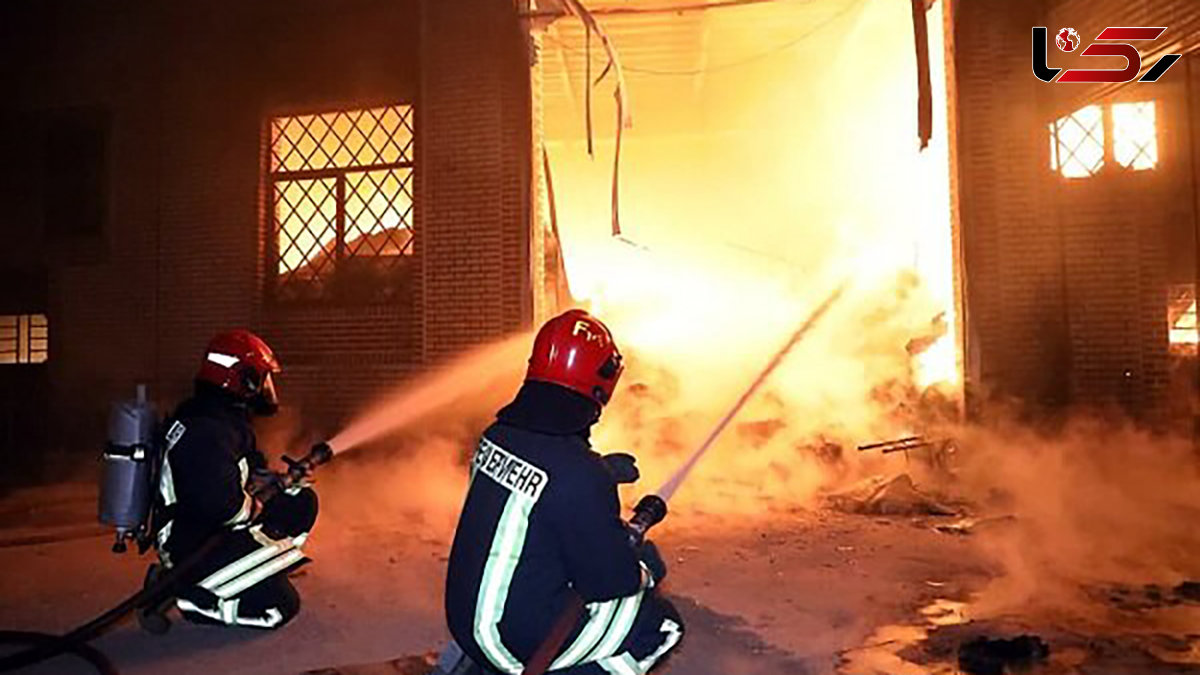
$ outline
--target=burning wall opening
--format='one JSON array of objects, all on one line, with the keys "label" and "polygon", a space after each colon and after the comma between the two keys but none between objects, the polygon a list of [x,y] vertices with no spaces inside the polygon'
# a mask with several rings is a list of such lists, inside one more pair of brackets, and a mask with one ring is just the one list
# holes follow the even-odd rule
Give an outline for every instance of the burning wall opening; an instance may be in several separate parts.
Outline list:
[{"label": "burning wall opening", "polygon": [[650,461],[649,482],[660,479],[696,442],[826,293],[843,278],[851,280],[851,291],[792,355],[699,472],[710,507],[715,492],[729,495],[728,506],[749,507],[748,495],[803,501],[825,480],[827,455],[869,440],[903,436],[924,420],[934,391],[953,409],[960,387],[942,14],[940,2],[928,11],[935,124],[932,143],[921,153],[917,136],[917,72],[910,7],[904,3],[775,3],[700,12],[638,14],[638,3],[621,5],[634,13],[600,16],[623,63],[633,126],[623,134],[620,166],[621,240],[610,236],[610,186],[616,113],[607,81],[590,94],[596,158],[587,157],[585,76],[603,73],[606,62],[598,40],[573,19],[557,19],[542,34],[540,59],[544,123],[561,245],[572,294],[609,322],[630,357],[632,367],[599,432],[598,446],[629,448]]}]

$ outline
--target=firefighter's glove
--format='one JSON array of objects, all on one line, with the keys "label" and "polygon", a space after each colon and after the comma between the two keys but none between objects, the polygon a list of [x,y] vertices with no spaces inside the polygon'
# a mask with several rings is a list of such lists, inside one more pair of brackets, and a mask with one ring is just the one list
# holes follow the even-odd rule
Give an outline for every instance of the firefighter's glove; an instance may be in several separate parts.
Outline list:
[{"label": "firefighter's glove", "polygon": [[265,503],[259,521],[262,525],[263,532],[273,539],[298,536],[311,530],[315,523],[318,511],[318,502],[316,493],[311,488],[292,495],[285,492],[278,494]]},{"label": "firefighter's glove", "polygon": [[302,491],[312,487],[315,481],[312,472],[306,472],[302,474],[289,473],[280,474],[280,485],[284,493],[290,496],[294,496],[298,494]]},{"label": "firefighter's glove", "polygon": [[602,455],[601,459],[616,484],[627,484],[636,482],[641,476],[636,464],[636,458],[631,454],[621,452]]},{"label": "firefighter's glove", "polygon": [[256,498],[265,499],[269,498],[276,491],[279,484],[279,475],[265,468],[257,468],[252,470],[249,476],[246,487],[247,492]]},{"label": "firefighter's glove", "polygon": [[660,585],[667,575],[667,567],[656,546],[653,542],[646,540],[639,545],[637,551],[639,559],[645,567],[650,573],[654,586]]},{"label": "firefighter's glove", "polygon": [[295,496],[302,492],[302,491],[312,487],[313,481],[308,476],[297,481],[290,482],[284,490],[284,494],[291,496]]}]

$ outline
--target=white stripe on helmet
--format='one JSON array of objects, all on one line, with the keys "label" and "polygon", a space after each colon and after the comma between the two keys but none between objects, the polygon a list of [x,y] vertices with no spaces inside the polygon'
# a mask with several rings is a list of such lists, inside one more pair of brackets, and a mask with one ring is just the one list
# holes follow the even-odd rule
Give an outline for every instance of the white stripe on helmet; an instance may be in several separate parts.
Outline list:
[{"label": "white stripe on helmet", "polygon": [[235,356],[213,352],[209,352],[206,357],[208,361],[212,362],[225,368],[230,368],[239,363],[239,359]]}]

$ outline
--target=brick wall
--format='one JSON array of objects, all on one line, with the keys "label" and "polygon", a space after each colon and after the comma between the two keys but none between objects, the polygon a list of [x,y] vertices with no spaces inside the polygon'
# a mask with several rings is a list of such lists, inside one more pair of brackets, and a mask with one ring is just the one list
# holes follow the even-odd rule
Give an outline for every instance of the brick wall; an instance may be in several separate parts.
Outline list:
[{"label": "brick wall", "polygon": [[[390,103],[419,102],[418,3],[361,2],[340,4],[335,14],[323,2],[294,3],[283,13],[278,6],[237,5],[230,15],[219,16],[205,9],[176,8],[166,18],[176,32],[190,34],[190,39],[171,50],[164,76],[163,126],[172,140],[165,143],[162,206],[163,250],[189,252],[186,256],[163,255],[176,266],[173,273],[162,275],[160,348],[164,373],[181,373],[190,368],[208,336],[223,326],[244,325],[256,328],[276,346],[286,370],[280,382],[291,404],[331,426],[385,384],[391,384],[420,365],[417,341],[418,310],[409,294],[386,306],[346,307],[326,304],[278,305],[264,302],[269,278],[264,266],[269,193],[262,181],[266,117]],[[188,303],[198,292],[204,294],[203,308]],[[244,76],[230,79],[226,74],[240,70]]]},{"label": "brick wall", "polygon": [[[1119,410],[1148,425],[1160,428],[1165,416],[1168,366],[1166,314],[1167,286],[1175,270],[1194,267],[1171,260],[1171,247],[1183,218],[1178,208],[1183,191],[1178,134],[1160,133],[1160,166],[1154,171],[1133,173],[1110,166],[1093,178],[1065,180],[1050,167],[1048,124],[1063,114],[1091,101],[1078,100],[1079,88],[1040,83],[1030,73],[1029,44],[1032,25],[1072,25],[1095,34],[1088,26],[1108,24],[1081,3],[958,2],[957,53],[960,134],[958,159],[963,230],[969,362],[973,364],[972,395],[976,405],[994,396],[1020,400],[1027,411],[1042,415],[1078,408]],[[1179,120],[1179,86],[1169,81],[1106,92],[1120,100],[1158,99],[1161,128],[1169,130]],[[1059,62],[1053,48],[1050,65],[1071,65]]]},{"label": "brick wall", "polygon": [[[529,60],[527,37],[511,3],[464,0],[428,0],[423,7],[422,40],[427,46],[422,77],[423,114],[419,121],[426,136],[439,139],[438,144],[423,144],[418,156],[422,167],[421,197],[424,206],[419,253],[426,261],[439,261],[425,266],[422,283],[424,356],[435,361],[477,343],[481,337],[497,337],[530,324],[532,311],[529,289],[530,119]],[[462,55],[474,54],[474,66],[464,68]]]},{"label": "brick wall", "polygon": [[1061,237],[1046,207],[1047,143],[1039,82],[1030,73],[1029,36],[1040,10],[1038,2],[981,0],[957,3],[956,56],[959,143],[957,156],[967,330],[968,400],[974,407],[991,398],[1018,399],[1033,409],[1052,408],[1066,404],[1068,359],[1064,318]]},{"label": "brick wall", "polygon": [[[50,363],[21,374],[0,368],[0,389],[15,385],[23,396],[21,378],[43,380],[47,394],[37,405],[41,412],[25,424],[41,423],[54,445],[95,450],[100,436],[71,433],[78,429],[93,434],[103,426],[107,400],[118,392],[132,394],[133,382],[154,380],[157,206],[158,175],[155,96],[157,82],[145,75],[145,55],[155,40],[143,3],[128,3],[118,7],[21,2],[5,4],[0,21],[0,85],[8,95],[3,140],[20,149],[20,162],[5,161],[0,182],[14,189],[4,201],[14,207],[0,212],[0,232],[7,244],[0,248],[0,268],[9,269],[32,265],[45,271],[49,289],[43,310],[50,316]],[[100,236],[54,237],[45,234],[44,201],[57,198],[55,181],[47,180],[44,148],[46,131],[58,116],[80,110],[108,118],[107,170],[114,178],[108,198],[106,227]],[[40,435],[26,428],[15,446],[0,448],[0,452],[28,455],[27,437]]]},{"label": "brick wall", "polygon": [[1160,176],[1150,173],[1136,174],[1108,173],[1060,186],[1057,225],[1064,231],[1064,262],[1072,367],[1069,380],[1072,403],[1091,408],[1116,406],[1135,417],[1152,424],[1162,423],[1167,364],[1167,292],[1166,235],[1156,205],[1162,197]]},{"label": "brick wall", "polygon": [[[0,118],[3,136],[25,139],[35,162],[41,146],[25,130],[67,107],[94,106],[110,115],[110,214],[103,234],[93,239],[53,240],[43,235],[36,195],[46,188],[37,171],[5,170],[17,207],[0,215],[0,233],[17,244],[0,251],[0,272],[32,263],[48,268],[52,358],[44,376],[51,382],[50,414],[87,421],[62,444],[96,446],[108,401],[147,381],[166,402],[185,394],[204,342],[217,330],[242,325],[259,331],[275,345],[286,368],[281,384],[286,400],[327,430],[381,390],[447,354],[530,323],[528,192],[530,165],[528,57],[513,7],[488,0],[272,0],[264,2],[172,3],[130,2],[115,10],[72,0],[19,0],[0,8],[0,86],[11,93],[12,110]],[[390,304],[282,306],[265,300],[268,201],[263,179],[265,122],[270,116],[404,102],[417,105],[416,248],[412,288]]]},{"label": "brick wall", "polygon": [[[1072,403],[1091,408],[1116,408],[1152,427],[1161,428],[1168,422],[1168,327],[1166,322],[1168,286],[1194,269],[1194,246],[1184,246],[1185,261],[1172,256],[1172,242],[1190,241],[1190,209],[1180,209],[1190,192],[1185,138],[1179,133],[1186,125],[1181,82],[1184,71],[1181,65],[1155,84],[1131,84],[1120,88],[1051,86],[1050,118],[1066,114],[1088,103],[1155,100],[1159,130],[1159,165],[1153,170],[1133,173],[1110,162],[1093,178],[1073,180],[1054,179],[1054,207],[1058,224],[1064,232],[1064,264],[1072,363],[1070,382]],[[1109,0],[1085,4],[1074,0],[1052,2],[1045,22],[1050,26],[1072,26],[1088,41],[1107,25],[1168,25],[1175,41],[1187,33],[1175,13],[1184,3],[1122,3]],[[1052,65],[1063,67],[1087,67],[1078,56],[1068,57],[1052,48]],[[1168,45],[1143,44],[1143,52],[1150,54]]]}]

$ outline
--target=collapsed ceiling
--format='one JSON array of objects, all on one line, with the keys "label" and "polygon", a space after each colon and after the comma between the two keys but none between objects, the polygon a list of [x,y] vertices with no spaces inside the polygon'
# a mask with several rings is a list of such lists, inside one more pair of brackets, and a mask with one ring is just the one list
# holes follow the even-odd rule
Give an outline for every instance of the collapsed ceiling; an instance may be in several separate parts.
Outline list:
[{"label": "collapsed ceiling", "polygon": [[[677,117],[659,113],[683,106],[703,105],[711,77],[737,76],[745,67],[795,49],[811,50],[813,68],[819,68],[823,59],[834,57],[839,46],[837,27],[861,8],[862,0],[743,0],[705,4],[680,0],[584,2],[611,40],[621,61],[630,90],[630,104],[636,125],[676,132]],[[541,63],[544,70],[543,99],[548,138],[576,138],[583,133],[586,102],[588,32],[581,21],[568,13],[559,0],[540,3],[535,24],[545,26]],[[597,136],[612,135],[616,121],[610,114],[613,85],[611,74],[592,91]],[[590,36],[592,79],[603,73],[607,60],[599,38]]]}]

